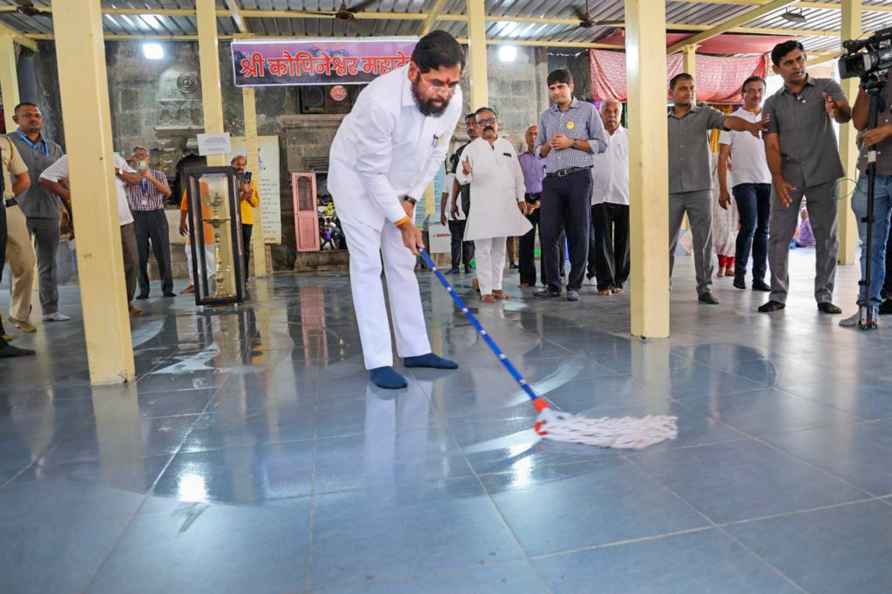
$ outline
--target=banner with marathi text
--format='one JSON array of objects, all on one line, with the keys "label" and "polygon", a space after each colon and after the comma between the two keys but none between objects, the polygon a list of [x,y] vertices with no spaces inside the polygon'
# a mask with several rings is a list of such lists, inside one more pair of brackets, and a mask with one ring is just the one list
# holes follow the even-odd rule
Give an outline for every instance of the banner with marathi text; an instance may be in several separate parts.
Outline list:
[{"label": "banner with marathi text", "polygon": [[236,40],[231,43],[235,84],[239,87],[297,85],[335,85],[364,84],[381,75],[401,67],[408,63],[417,41],[415,37],[397,37],[393,38],[349,39]]}]

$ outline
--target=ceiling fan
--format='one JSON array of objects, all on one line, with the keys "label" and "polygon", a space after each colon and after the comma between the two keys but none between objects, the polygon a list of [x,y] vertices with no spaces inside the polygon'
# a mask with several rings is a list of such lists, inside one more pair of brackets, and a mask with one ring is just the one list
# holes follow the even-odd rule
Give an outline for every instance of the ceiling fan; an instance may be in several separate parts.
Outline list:
[{"label": "ceiling fan", "polygon": [[599,20],[597,21],[592,19],[591,13],[589,5],[589,0],[586,0],[584,12],[581,7],[573,7],[573,11],[579,19],[579,23],[577,28],[590,29],[599,26],[611,24],[614,22],[613,21]]},{"label": "ceiling fan", "polygon": [[351,7],[347,7],[346,0],[342,0],[341,6],[334,12],[310,11],[305,11],[311,14],[329,16],[333,16],[335,19],[345,21],[356,21],[356,13],[360,12],[378,2],[380,0],[363,0],[359,2]]},{"label": "ceiling fan", "polygon": [[780,16],[789,22],[797,24],[803,24],[807,22],[807,19],[801,8],[799,12],[795,12],[789,9],[788,9]]},{"label": "ceiling fan", "polygon": [[592,18],[589,4],[589,0],[586,0],[585,5],[585,10],[577,6],[573,7],[573,11],[580,23],[568,30],[585,29],[590,29],[602,26],[615,24],[615,21],[595,20]]},{"label": "ceiling fan", "polygon": [[28,17],[39,16],[45,16],[52,17],[52,12],[38,8],[33,4],[32,0],[15,0],[16,6],[16,12]]}]

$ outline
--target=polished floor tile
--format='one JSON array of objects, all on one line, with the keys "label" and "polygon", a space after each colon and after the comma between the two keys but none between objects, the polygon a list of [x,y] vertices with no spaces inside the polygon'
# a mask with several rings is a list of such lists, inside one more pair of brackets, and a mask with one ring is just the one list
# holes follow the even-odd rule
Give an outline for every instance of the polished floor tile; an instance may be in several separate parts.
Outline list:
[{"label": "polished floor tile", "polygon": [[279,594],[304,591],[309,549],[310,501],[300,498],[276,509],[244,507],[194,505],[181,508],[169,514],[141,515],[132,522],[86,592],[90,594],[167,594],[173,592],[187,592],[197,594]]},{"label": "polished floor tile", "polygon": [[685,502],[657,483],[648,479],[631,464],[616,459],[584,463],[577,468],[578,473],[562,480],[536,480],[536,475],[524,476],[518,473],[482,477],[484,485],[528,554],[537,555],[656,535],[705,526],[709,523]]},{"label": "polished floor tile", "polygon": [[861,594],[886,594],[892,584],[892,542],[889,537],[892,532],[892,506],[874,501],[789,516],[768,521],[759,521],[730,527],[729,532],[741,541],[757,555],[769,562],[811,594],[838,594],[842,592],[857,592]]},{"label": "polished floor tile", "polygon": [[[430,275],[419,276],[433,350],[461,363],[459,371],[404,369],[410,387],[392,392],[371,387],[364,368],[346,275],[278,275],[252,284],[252,300],[236,308],[197,309],[189,297],[145,301],[146,314],[133,323],[137,382],[120,386],[90,387],[76,288],[61,288],[71,324],[41,324],[36,334],[15,336],[16,343],[39,351],[33,359],[0,362],[0,535],[0,593],[183,593],[594,594],[809,594],[888,591],[891,474],[886,469],[892,446],[892,372],[886,369],[892,334],[850,332],[815,311],[811,296],[814,251],[796,250],[791,259],[793,291],[786,312],[767,317],[755,312],[765,296],[731,288],[729,279],[716,279],[717,309],[697,306],[690,259],[680,259],[672,286],[672,339],[645,341],[629,338],[629,294],[604,298],[585,288],[581,303],[536,300],[508,274],[509,302],[487,307],[474,299],[468,274],[455,277],[457,287],[533,388],[563,410],[588,416],[672,415],[678,418],[679,437],[642,451],[621,451],[543,440],[530,429],[536,415],[530,402]],[[839,302],[852,302],[856,285],[853,267],[839,272]]]},{"label": "polished floor tile", "polygon": [[631,457],[644,471],[685,499],[714,522],[722,523],[852,501],[868,496],[865,492],[829,474],[765,445],[748,441],[690,448],[658,449],[637,453]]},{"label": "polished floor tile", "polygon": [[801,590],[759,558],[718,530],[710,529],[627,544],[552,556],[535,560],[534,564],[556,594],[582,594],[592,592],[604,594],[801,594]]}]

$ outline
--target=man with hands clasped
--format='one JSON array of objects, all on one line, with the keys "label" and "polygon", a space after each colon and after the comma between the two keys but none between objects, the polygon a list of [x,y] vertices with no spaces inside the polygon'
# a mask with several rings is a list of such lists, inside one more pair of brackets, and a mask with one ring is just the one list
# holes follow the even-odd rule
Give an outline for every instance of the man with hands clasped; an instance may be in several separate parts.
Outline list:
[{"label": "man with hands clasped", "polygon": [[573,98],[574,80],[568,70],[555,70],[548,75],[547,82],[552,105],[540,116],[537,141],[540,155],[545,161],[545,175],[540,211],[540,232],[543,254],[543,266],[542,275],[545,288],[535,293],[536,297],[549,298],[561,296],[559,269],[560,240],[562,231],[566,232],[571,266],[566,295],[567,301],[576,302],[585,276],[591,229],[591,199],[593,154],[606,152],[609,140],[598,112],[592,104]]}]

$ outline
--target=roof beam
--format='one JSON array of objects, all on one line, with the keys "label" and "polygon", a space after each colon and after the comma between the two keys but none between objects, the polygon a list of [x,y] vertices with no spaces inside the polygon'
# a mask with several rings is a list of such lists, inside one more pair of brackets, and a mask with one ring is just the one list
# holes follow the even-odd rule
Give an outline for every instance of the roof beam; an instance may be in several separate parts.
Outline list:
[{"label": "roof beam", "polygon": [[730,18],[711,28],[672,45],[667,50],[668,54],[676,52],[687,46],[698,44],[729,31],[739,26],[756,19],[768,13],[790,5],[798,0],[772,0],[772,1],[739,15]]},{"label": "roof beam", "polygon": [[229,11],[231,17],[241,33],[249,33],[250,31],[246,21],[242,14],[239,6],[237,0],[224,0],[225,4]]},{"label": "roof beam", "polygon": [[[731,5],[734,6],[762,6],[771,0],[671,0],[678,3],[700,4]],[[833,10],[837,11],[841,10],[841,5],[837,3],[813,1],[799,1],[799,8],[827,10]],[[892,12],[892,5],[886,5],[864,4],[862,7],[862,12]]]},{"label": "roof beam", "polygon": [[425,35],[431,31],[434,25],[439,19],[447,0],[436,0],[436,1],[430,12],[428,13],[421,30],[421,36]]},{"label": "roof beam", "polygon": [[7,35],[11,37],[15,43],[17,43],[34,51],[38,51],[38,47],[36,41],[27,36],[21,32],[9,26],[4,23],[0,22],[0,34]]}]

